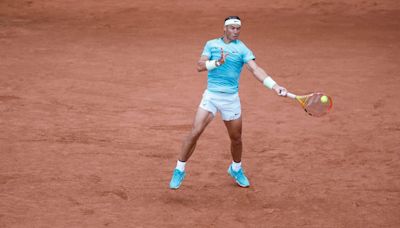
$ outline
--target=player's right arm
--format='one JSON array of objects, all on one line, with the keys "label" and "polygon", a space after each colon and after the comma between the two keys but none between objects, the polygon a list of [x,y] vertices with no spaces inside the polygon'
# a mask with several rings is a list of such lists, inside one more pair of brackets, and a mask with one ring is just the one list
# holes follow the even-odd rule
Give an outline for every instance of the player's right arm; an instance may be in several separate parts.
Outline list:
[{"label": "player's right arm", "polygon": [[221,65],[225,63],[226,58],[228,54],[223,51],[223,48],[221,48],[221,55],[220,59],[216,60],[212,60],[210,61],[208,56],[206,55],[202,55],[200,58],[200,59],[197,64],[197,68],[198,72],[200,72],[210,70],[220,66]]},{"label": "player's right arm", "polygon": [[198,72],[207,71],[206,65],[206,61],[210,60],[209,59],[209,57],[205,55],[202,55],[197,63],[197,70]]}]

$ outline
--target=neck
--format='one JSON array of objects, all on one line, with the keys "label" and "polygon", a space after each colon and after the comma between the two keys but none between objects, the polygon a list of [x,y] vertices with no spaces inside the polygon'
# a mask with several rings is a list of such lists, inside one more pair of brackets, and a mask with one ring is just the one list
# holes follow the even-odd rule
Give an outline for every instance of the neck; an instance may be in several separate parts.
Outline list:
[{"label": "neck", "polygon": [[223,39],[224,43],[228,44],[234,40],[232,40],[228,39],[227,36],[224,36]]}]

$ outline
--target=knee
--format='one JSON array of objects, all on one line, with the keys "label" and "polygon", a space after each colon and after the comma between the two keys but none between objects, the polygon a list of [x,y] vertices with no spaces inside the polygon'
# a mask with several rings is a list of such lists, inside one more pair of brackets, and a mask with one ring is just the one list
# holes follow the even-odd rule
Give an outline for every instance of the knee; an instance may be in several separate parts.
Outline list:
[{"label": "knee", "polygon": [[193,128],[189,134],[187,138],[192,141],[197,141],[199,138],[202,132],[201,130],[194,128]]},{"label": "knee", "polygon": [[233,136],[229,139],[231,139],[231,143],[235,145],[240,145],[242,144],[242,140],[241,135],[236,135],[238,136]]}]

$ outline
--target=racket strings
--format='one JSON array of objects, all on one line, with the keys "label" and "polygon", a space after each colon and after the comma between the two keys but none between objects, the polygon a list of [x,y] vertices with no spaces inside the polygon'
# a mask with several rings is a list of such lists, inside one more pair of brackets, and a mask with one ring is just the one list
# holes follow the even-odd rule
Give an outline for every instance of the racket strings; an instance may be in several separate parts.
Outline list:
[{"label": "racket strings", "polygon": [[321,116],[327,113],[332,106],[332,103],[330,98],[329,97],[328,102],[323,103],[322,101],[321,103],[321,97],[324,95],[321,93],[315,93],[308,96],[307,96],[305,104],[305,108],[308,114],[315,116]]}]

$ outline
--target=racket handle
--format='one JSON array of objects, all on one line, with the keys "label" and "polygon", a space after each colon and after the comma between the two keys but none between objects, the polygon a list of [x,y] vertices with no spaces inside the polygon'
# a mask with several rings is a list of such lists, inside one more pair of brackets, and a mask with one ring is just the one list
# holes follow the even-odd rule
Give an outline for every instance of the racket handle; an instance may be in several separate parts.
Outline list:
[{"label": "racket handle", "polygon": [[287,97],[294,99],[295,99],[297,95],[293,94],[294,93],[287,92]]}]

